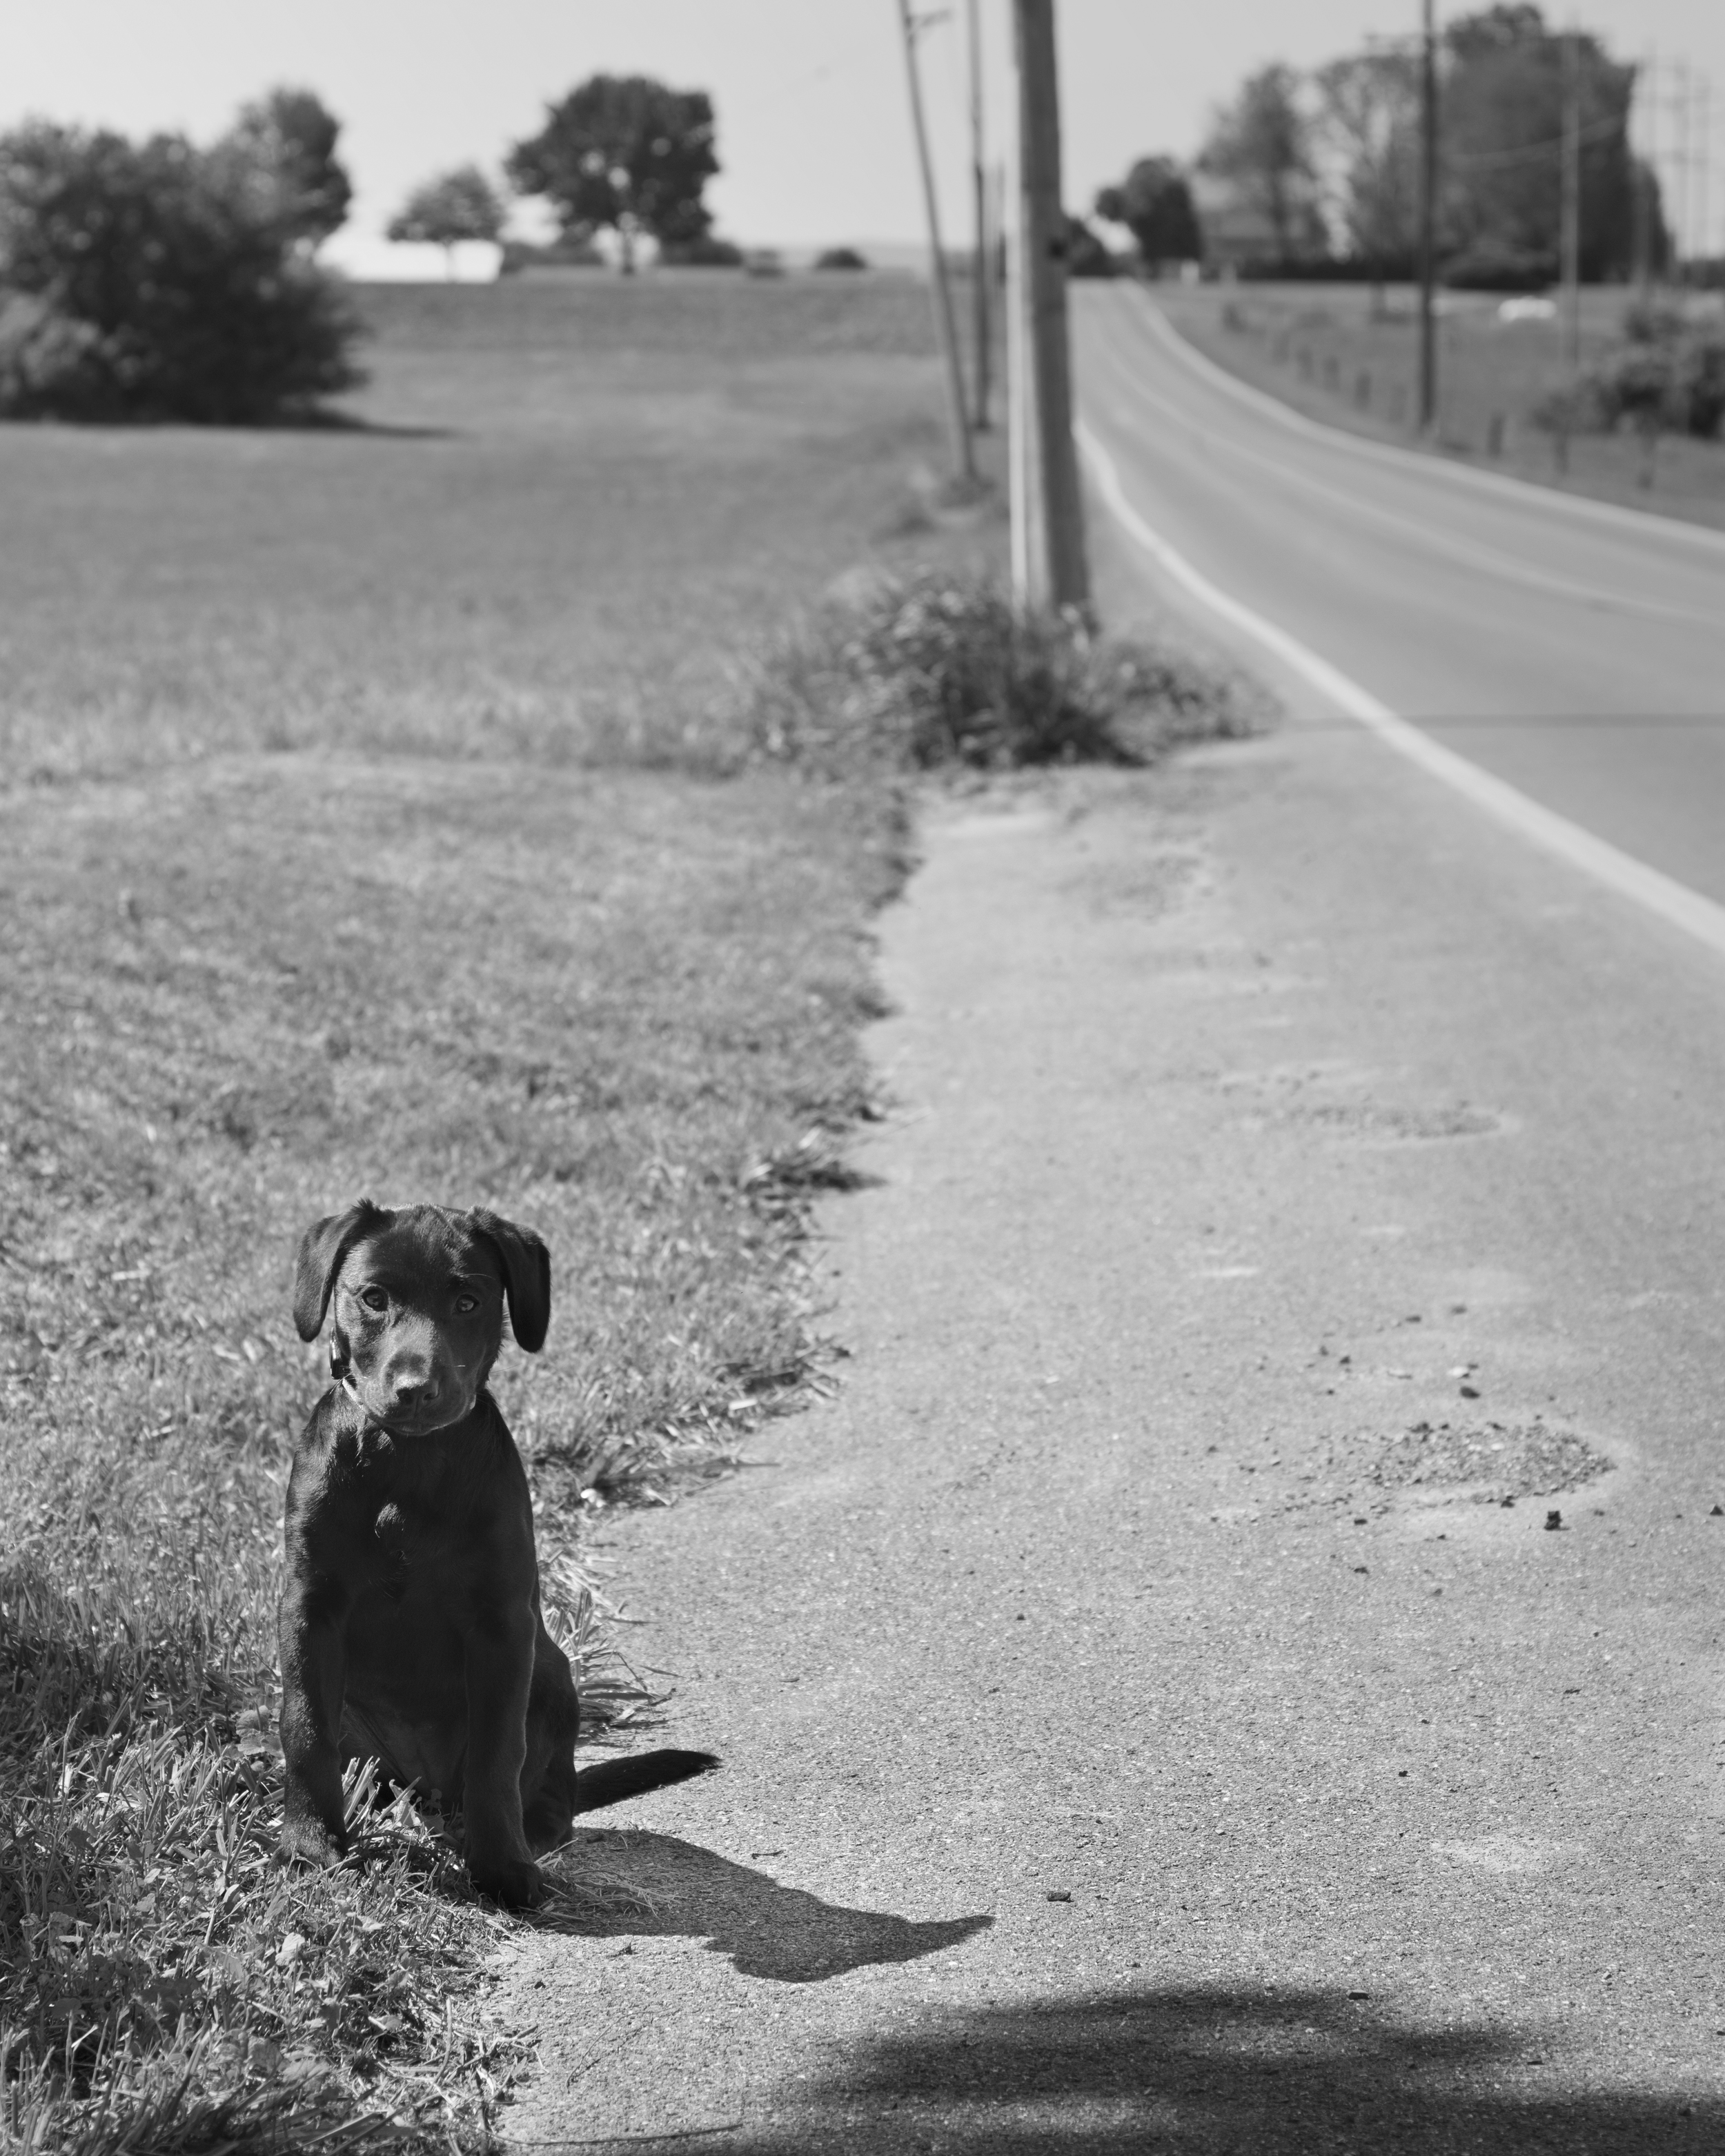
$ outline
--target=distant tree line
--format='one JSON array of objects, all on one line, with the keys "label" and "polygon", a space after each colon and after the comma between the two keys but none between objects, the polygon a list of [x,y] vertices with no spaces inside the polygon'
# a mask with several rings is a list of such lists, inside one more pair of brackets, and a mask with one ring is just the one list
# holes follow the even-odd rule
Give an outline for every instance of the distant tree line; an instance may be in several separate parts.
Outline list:
[{"label": "distant tree line", "polygon": [[[1278,62],[1255,70],[1219,112],[1189,171],[1168,158],[1147,158],[1096,200],[1097,214],[1129,226],[1147,263],[1206,258],[1247,271],[1296,275],[1343,268],[1380,279],[1412,275],[1419,244],[1420,124],[1419,53],[1409,43],[1368,47],[1304,74]],[[1440,176],[1435,231],[1441,275],[1453,285],[1522,289],[1553,281],[1558,271],[1565,33],[1548,27],[1538,6],[1516,0],[1454,18],[1443,31],[1439,57]],[[1654,171],[1631,153],[1627,130],[1636,69],[1613,59],[1596,37],[1577,35],[1581,276],[1590,282],[1663,267],[1670,245]]]},{"label": "distant tree line", "polygon": [[[228,134],[205,148],[176,133],[133,142],[116,133],[33,121],[0,136],[0,416],[250,424],[300,417],[362,379],[354,356],[362,327],[340,281],[317,264],[317,248],[346,220],[352,186],[337,153],[341,124],[310,90],[281,87],[243,110]],[[542,128],[510,149],[504,168],[512,187],[551,203],[568,250],[580,251],[606,229],[618,235],[626,270],[645,239],[669,261],[742,260],[740,251],[715,238],[703,189],[719,169],[711,100],[644,78],[596,75],[547,108]],[[502,236],[506,195],[480,167],[467,163],[417,187],[389,226],[391,236],[444,246]]]}]

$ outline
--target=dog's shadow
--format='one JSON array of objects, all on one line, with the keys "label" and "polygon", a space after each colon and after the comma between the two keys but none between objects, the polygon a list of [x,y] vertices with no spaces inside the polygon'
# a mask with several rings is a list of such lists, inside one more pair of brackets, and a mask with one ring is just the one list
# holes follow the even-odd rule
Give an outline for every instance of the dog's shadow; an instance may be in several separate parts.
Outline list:
[{"label": "dog's shadow", "polygon": [[539,1927],[588,1937],[625,1938],[675,1936],[701,1937],[710,1951],[727,1954],[742,1974],[788,1983],[818,1983],[869,1965],[906,1962],[961,1943],[993,1922],[987,1914],[921,1922],[890,1913],[830,1905],[807,1891],[782,1886],[766,1874],[673,1836],[652,1831],[577,1829],[570,1844],[546,1862],[554,1891],[536,1915]]}]

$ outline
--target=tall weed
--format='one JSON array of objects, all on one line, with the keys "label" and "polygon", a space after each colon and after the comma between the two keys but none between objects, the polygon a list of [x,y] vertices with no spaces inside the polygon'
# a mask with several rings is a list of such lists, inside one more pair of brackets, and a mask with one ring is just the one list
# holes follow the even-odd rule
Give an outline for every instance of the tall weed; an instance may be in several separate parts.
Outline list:
[{"label": "tall weed", "polygon": [[757,755],[832,775],[876,767],[911,772],[957,766],[984,771],[1091,761],[1145,762],[1176,741],[1252,732],[1259,715],[1243,685],[1182,655],[1096,634],[1077,614],[1019,608],[993,578],[932,567],[903,577],[877,575],[824,602],[756,654],[742,686],[747,731]]}]

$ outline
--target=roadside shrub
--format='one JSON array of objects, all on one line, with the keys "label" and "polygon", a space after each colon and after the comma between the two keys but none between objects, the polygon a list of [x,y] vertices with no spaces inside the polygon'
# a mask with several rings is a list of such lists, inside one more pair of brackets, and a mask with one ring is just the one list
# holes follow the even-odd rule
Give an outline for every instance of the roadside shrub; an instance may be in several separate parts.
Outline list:
[{"label": "roadside shrub", "polygon": [[1676,432],[1705,439],[1717,438],[1725,420],[1725,332],[1717,323],[1697,322],[1671,306],[1636,305],[1625,311],[1620,341],[1579,373],[1574,382],[1548,396],[1533,414],[1537,424],[1557,432],[1612,432],[1626,424],[1643,433]]},{"label": "roadside shrub", "polygon": [[824,249],[817,257],[813,265],[815,270],[824,271],[860,271],[867,270],[870,266],[866,258],[858,250],[847,245]]},{"label": "roadside shrub", "polygon": [[0,413],[94,420],[176,419],[216,424],[254,424],[293,415],[360,380],[350,356],[359,327],[335,283],[311,260],[301,201],[235,136],[205,152],[179,136],[157,136],[139,146],[116,135],[36,123],[0,138],[0,290],[10,300],[0,315]]},{"label": "roadside shrub", "polygon": [[1548,290],[1556,280],[1558,268],[1555,258],[1546,250],[1522,247],[1500,239],[1483,239],[1454,257],[1443,268],[1441,283],[1450,290],[1511,294],[1539,293]]},{"label": "roadside shrub", "polygon": [[743,265],[744,251],[735,244],[708,232],[684,239],[662,243],[658,258],[661,268],[690,267],[737,268]]},{"label": "roadside shrub", "polygon": [[1189,661],[1138,644],[1098,638],[1074,614],[1020,610],[993,581],[931,570],[906,578],[877,578],[858,596],[831,600],[769,646],[751,671],[747,720],[756,753],[832,774],[870,767],[922,771],[952,766],[987,770],[1081,762],[1143,762],[1175,740],[1251,732],[1257,716],[1237,685]]}]

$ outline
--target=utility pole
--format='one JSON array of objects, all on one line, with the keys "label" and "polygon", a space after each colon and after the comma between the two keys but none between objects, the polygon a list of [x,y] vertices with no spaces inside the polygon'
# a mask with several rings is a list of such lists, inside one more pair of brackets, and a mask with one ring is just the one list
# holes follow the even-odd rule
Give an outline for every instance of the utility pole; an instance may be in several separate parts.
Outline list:
[{"label": "utility pole", "polygon": [[1687,264],[1690,249],[1690,157],[1689,131],[1690,86],[1687,64],[1679,60],[1673,64],[1676,146],[1676,168],[1674,261],[1674,280],[1681,284],[1687,282]]},{"label": "utility pole", "polygon": [[1653,216],[1652,149],[1647,124],[1648,103],[1647,89],[1651,80],[1653,64],[1651,48],[1648,58],[1638,65],[1631,110],[1640,117],[1640,126],[1635,131],[1641,139],[1631,147],[1634,228],[1633,243],[1635,280],[1642,302],[1647,299],[1652,276]]},{"label": "utility pole", "polygon": [[1436,331],[1435,296],[1438,177],[1438,100],[1434,0],[1422,0],[1421,109],[1421,177],[1418,256],[1419,285],[1419,341],[1418,422],[1420,434],[1430,434],[1435,424],[1437,405]]},{"label": "utility pole", "polygon": [[1062,200],[1054,0],[1014,0],[1018,82],[1018,199],[1014,343],[1020,361],[1015,408],[1019,455],[1015,460],[1015,588],[1019,597],[1065,608],[1088,609],[1089,584],[1081,495],[1074,438],[1066,290],[1065,216]]},{"label": "utility pole", "polygon": [[1579,364],[1580,141],[1579,34],[1573,19],[1564,38],[1562,60],[1562,146],[1560,239],[1563,355],[1566,366],[1572,374]]},{"label": "utility pole", "polygon": [[979,0],[967,0],[970,74],[970,110],[974,225],[973,294],[974,382],[974,424],[978,433],[990,430],[992,304],[987,170],[986,167],[981,32]]},{"label": "utility pole", "polygon": [[977,475],[966,404],[947,263],[941,235],[937,197],[924,116],[916,46],[917,29],[908,0],[898,0],[911,105],[930,242],[933,308],[947,382],[949,426],[958,477],[968,485],[974,485]]}]

